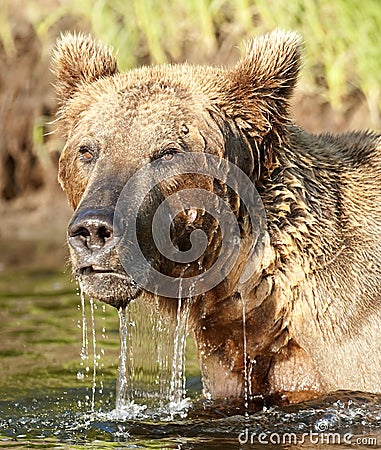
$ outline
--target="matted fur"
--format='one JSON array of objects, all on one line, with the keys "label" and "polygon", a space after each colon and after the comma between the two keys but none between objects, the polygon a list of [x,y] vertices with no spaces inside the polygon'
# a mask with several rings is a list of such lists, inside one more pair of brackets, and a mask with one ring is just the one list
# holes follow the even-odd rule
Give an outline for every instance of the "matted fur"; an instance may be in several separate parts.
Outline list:
[{"label": "matted fur", "polygon": [[[54,55],[54,70],[58,77],[57,90],[61,106],[58,117],[67,143],[60,159],[60,181],[73,208],[77,208],[72,225],[87,208],[113,208],[126,181],[143,165],[160,155],[165,142],[181,143],[187,151],[206,152],[225,158],[237,165],[251,178],[261,196],[267,215],[264,252],[261,260],[242,291],[236,288],[241,273],[229,274],[224,282],[192,303],[191,320],[206,388],[214,397],[238,397],[242,395],[244,362],[242,327],[242,294],[246,303],[247,365],[250,369],[252,394],[276,395],[284,401],[298,401],[338,389],[380,392],[381,380],[381,240],[381,159],[380,136],[366,132],[356,132],[338,136],[309,134],[294,125],[289,112],[289,101],[296,83],[300,65],[301,39],[296,33],[277,31],[250,41],[234,68],[192,66],[187,64],[144,67],[120,74],[109,49],[85,35],[64,35],[58,43]],[[88,279],[88,293],[118,307],[125,301],[126,292],[138,295],[127,280],[100,282]],[[242,226],[242,239],[250,230],[238,198],[216,184],[205,183],[205,188],[224,195]],[[210,253],[220,247],[213,222],[198,218],[192,222],[184,213],[182,230],[198,225],[210,233]],[[205,181],[190,176],[170,181],[168,191],[197,186]],[[116,254],[109,250],[107,254],[98,254],[97,265],[122,270]],[[84,257],[71,247],[73,270],[78,272]],[[173,302],[161,298],[160,305],[164,314],[174,314]],[[90,159],[85,162],[78,149],[89,148]],[[249,249],[244,248],[240,255],[243,268]]]}]

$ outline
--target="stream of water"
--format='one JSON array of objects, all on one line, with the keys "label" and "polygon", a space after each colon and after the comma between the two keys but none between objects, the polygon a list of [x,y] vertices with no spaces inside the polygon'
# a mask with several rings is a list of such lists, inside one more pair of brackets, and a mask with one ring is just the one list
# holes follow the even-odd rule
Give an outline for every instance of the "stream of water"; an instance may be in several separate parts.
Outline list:
[{"label": "stream of water", "polygon": [[[170,322],[161,316],[157,308],[152,308],[143,304],[133,302],[128,307],[119,309],[118,313],[119,317],[120,349],[118,375],[116,394],[116,406],[111,415],[114,420],[150,419],[154,416],[162,420],[186,417],[190,401],[186,396],[186,358],[185,354],[188,330],[188,322],[190,306],[190,300],[178,299],[177,318],[174,327]],[[147,336],[151,337],[147,343]]]},{"label": "stream of water", "polygon": [[[381,448],[381,397],[367,393],[351,392],[338,392],[317,400],[282,408],[259,404],[256,410],[202,400],[200,375],[192,339],[186,339],[189,302],[183,299],[178,304],[176,323],[170,324],[153,309],[137,301],[118,313],[114,309],[75,295],[75,284],[68,283],[66,273],[32,271],[4,274],[0,281],[0,448],[24,449],[37,448],[93,449],[116,448],[203,449],[277,448],[345,448]],[[252,362],[245,358],[248,381]],[[247,381],[246,395],[250,397],[252,389]],[[247,333],[243,316],[243,332]]]}]

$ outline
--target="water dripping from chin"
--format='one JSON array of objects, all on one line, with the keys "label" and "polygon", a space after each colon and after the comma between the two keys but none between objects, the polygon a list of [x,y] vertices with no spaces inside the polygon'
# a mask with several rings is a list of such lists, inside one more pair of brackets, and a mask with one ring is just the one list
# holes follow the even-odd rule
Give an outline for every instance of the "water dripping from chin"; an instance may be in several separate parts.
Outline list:
[{"label": "water dripping from chin", "polygon": [[181,417],[185,417],[190,404],[190,400],[186,398],[186,375],[185,371],[186,365],[186,343],[188,332],[188,326],[191,303],[191,297],[183,299],[180,296],[177,300],[177,308],[176,327],[174,333],[173,348],[172,371],[169,396],[169,411],[172,417],[178,415]]},{"label": "water dripping from chin", "polygon": [[[77,373],[77,379],[83,381],[88,378],[91,371],[90,364],[90,350],[89,327],[87,314],[85,290],[84,289],[80,279],[78,279],[79,290],[79,294],[81,302],[80,306],[81,314],[81,318],[78,325],[82,332],[82,341],[80,355],[81,360],[80,364],[81,368]],[[97,353],[97,341],[96,332],[95,311],[97,307],[94,299],[90,297],[89,301],[90,309],[91,340],[92,348],[92,360],[93,365],[92,370],[92,379],[91,396],[86,396],[85,401],[85,405],[89,405],[91,414],[95,412],[95,403],[97,387],[97,371],[99,366],[100,354]],[[102,394],[102,385],[99,391]]]},{"label": "water dripping from chin", "polygon": [[159,298],[155,297],[154,302],[132,301],[129,306],[118,310],[119,322],[120,348],[118,376],[115,409],[111,414],[111,418],[117,420],[133,420],[158,418],[162,420],[169,420],[175,417],[186,417],[190,401],[186,397],[185,354],[190,306],[190,301],[182,299],[178,301],[177,316],[175,325],[169,317],[165,317],[161,314],[159,306]]}]

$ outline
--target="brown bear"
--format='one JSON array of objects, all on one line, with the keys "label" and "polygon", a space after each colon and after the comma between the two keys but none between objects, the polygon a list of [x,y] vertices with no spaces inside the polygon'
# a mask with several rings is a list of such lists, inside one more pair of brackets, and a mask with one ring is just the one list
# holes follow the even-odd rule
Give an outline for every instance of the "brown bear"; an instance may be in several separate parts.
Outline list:
[{"label": "brown bear", "polygon": [[[177,297],[190,297],[190,327],[195,339],[205,390],[214,398],[242,398],[243,392],[277,397],[283,401],[296,402],[336,390],[381,392],[381,136],[368,132],[356,132],[335,136],[309,134],[293,124],[288,105],[295,86],[300,66],[301,40],[297,34],[278,30],[250,41],[235,68],[203,67],[186,64],[143,67],[121,74],[110,49],[88,36],[65,34],[58,41],[53,57],[59,101],[58,124],[67,142],[60,159],[59,179],[75,212],[69,225],[68,238],[73,270],[89,295],[121,309],[137,297],[149,303],[158,302],[161,313],[175,320],[178,302],[167,288],[176,279]],[[176,198],[168,208],[169,226],[155,226],[155,212],[170,196]],[[231,268],[221,263],[211,283],[207,276],[220,257],[231,253],[237,249]],[[153,287],[140,256],[168,281]],[[255,197],[257,216],[251,212],[243,184],[257,193],[260,201]],[[203,234],[202,253],[192,260],[190,253],[198,232]],[[160,248],[166,245],[186,256],[182,259],[161,254]],[[222,232],[216,212],[236,223]],[[196,281],[184,291],[180,287],[188,278]]]}]

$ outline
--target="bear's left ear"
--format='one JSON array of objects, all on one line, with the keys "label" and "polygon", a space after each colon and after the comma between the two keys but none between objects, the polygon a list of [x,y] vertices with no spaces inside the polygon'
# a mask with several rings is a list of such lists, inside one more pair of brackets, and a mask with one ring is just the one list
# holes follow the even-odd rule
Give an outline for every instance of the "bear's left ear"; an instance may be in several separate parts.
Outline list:
[{"label": "bear's left ear", "polygon": [[117,63],[112,54],[111,48],[105,46],[101,43],[96,41],[89,35],[68,33],[62,35],[57,41],[56,45],[52,55],[52,69],[57,79],[55,87],[61,107],[77,93],[82,85],[91,83],[101,78],[111,76],[118,72]]},{"label": "bear's left ear", "polygon": [[300,67],[301,44],[301,37],[296,33],[277,30],[273,32],[257,38],[248,43],[242,57],[234,68],[225,73],[223,85],[219,84],[219,106],[229,118],[234,120],[240,129],[267,147],[265,158],[271,157],[271,148],[275,143],[280,144],[283,140],[286,126],[289,122],[289,101],[296,83]]}]

